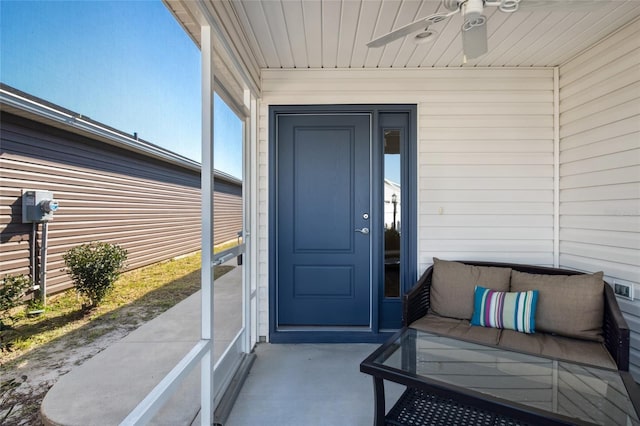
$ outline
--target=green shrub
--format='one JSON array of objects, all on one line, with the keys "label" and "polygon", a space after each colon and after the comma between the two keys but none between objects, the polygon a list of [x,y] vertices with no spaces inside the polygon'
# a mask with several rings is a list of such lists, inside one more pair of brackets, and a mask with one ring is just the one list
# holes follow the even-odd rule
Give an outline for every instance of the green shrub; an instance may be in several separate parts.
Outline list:
[{"label": "green shrub", "polygon": [[127,251],[118,245],[101,242],[93,242],[75,247],[67,251],[63,256],[68,273],[72,278],[79,293],[89,301],[88,306],[93,307],[99,305],[121,273],[127,257]]},{"label": "green shrub", "polygon": [[386,229],[384,235],[385,251],[396,251],[400,249],[400,234],[396,229],[390,228]]},{"label": "green shrub", "polygon": [[8,275],[1,279],[0,280],[0,331],[5,327],[3,320],[7,319],[14,320],[10,315],[10,311],[21,303],[22,299],[25,295],[32,285],[30,279],[22,274],[18,275]]}]

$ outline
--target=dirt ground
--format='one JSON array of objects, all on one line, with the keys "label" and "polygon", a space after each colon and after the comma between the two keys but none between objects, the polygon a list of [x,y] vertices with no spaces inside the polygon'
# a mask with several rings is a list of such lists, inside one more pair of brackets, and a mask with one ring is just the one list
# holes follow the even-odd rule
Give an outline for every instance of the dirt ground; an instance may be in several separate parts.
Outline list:
[{"label": "dirt ground", "polygon": [[156,308],[150,310],[148,306],[129,305],[87,322],[79,328],[14,359],[4,356],[4,361],[0,368],[1,381],[0,394],[0,425],[42,425],[39,414],[40,405],[48,390],[60,377],[106,348],[166,309]]}]

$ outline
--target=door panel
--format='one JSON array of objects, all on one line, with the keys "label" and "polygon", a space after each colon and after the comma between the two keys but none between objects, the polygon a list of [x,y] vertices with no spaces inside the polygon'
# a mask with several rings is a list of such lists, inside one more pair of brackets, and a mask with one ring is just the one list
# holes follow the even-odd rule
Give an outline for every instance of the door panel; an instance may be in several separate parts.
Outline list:
[{"label": "door panel", "polygon": [[[352,173],[352,165],[354,161],[354,140],[353,129],[316,129],[296,128],[294,138],[293,178],[294,182],[293,204],[295,252],[336,251],[351,252],[353,240],[350,229],[354,212],[351,203],[354,183]],[[334,220],[324,220],[330,217]]]},{"label": "door panel", "polygon": [[370,234],[355,231],[369,227],[370,189],[370,115],[278,115],[277,120],[277,174],[278,182],[277,205],[277,309],[279,326],[365,326],[370,324]]}]

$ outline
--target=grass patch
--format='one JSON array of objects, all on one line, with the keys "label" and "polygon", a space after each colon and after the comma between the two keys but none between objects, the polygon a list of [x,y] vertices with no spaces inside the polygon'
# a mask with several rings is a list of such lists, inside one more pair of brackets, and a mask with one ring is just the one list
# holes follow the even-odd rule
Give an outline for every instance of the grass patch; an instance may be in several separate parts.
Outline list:
[{"label": "grass patch", "polygon": [[[82,302],[73,288],[48,299],[45,313],[35,316],[29,316],[25,307],[17,308],[13,315],[16,319],[11,328],[0,332],[0,337],[3,349],[0,353],[0,365],[5,366],[13,360],[38,347],[83,328],[82,336],[69,336],[69,341],[78,344],[94,340],[118,327],[129,329],[134,329],[168,309],[200,289],[200,263],[201,255],[197,253],[123,273],[114,285],[113,289],[105,298],[100,306],[88,312],[82,309]],[[218,278],[233,268],[222,265],[215,268],[214,277]],[[220,247],[217,251],[225,249]]]}]

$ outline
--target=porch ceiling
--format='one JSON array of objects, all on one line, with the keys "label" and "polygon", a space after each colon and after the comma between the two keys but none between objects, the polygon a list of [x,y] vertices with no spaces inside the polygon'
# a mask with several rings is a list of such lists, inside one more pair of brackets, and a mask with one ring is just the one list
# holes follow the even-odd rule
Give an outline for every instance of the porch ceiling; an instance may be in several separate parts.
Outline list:
[{"label": "porch ceiling", "polygon": [[[462,45],[460,31],[462,20],[460,15],[431,26],[440,33],[434,43],[416,45],[411,34],[380,48],[367,48],[366,43],[372,39],[430,14],[447,11],[439,0],[270,0],[266,1],[244,0],[233,0],[232,3],[258,62],[261,68],[358,68],[459,67],[462,62]],[[570,10],[551,11],[546,8],[529,12],[503,13],[493,6],[485,9],[488,19],[489,53],[469,63],[480,66],[552,66],[561,64],[621,26],[640,15],[640,1],[601,1],[598,7],[581,7],[578,0]]]},{"label": "porch ceiling", "polygon": [[[447,11],[439,0],[208,0],[210,8],[231,11],[241,28],[258,68],[381,68],[458,67],[462,65],[461,18],[459,14],[448,20],[432,25],[439,33],[434,42],[426,44],[414,44],[413,34],[378,48],[367,48],[366,43],[370,40],[430,14]],[[560,65],[618,28],[640,16],[640,0],[601,0],[596,7],[586,7],[580,4],[583,0],[573,0],[570,7],[555,8],[543,7],[509,14],[501,12],[495,7],[486,7],[489,52],[477,59],[468,61],[468,66],[515,67]],[[555,6],[567,0],[548,0]],[[521,0],[522,5],[531,0]]]}]

